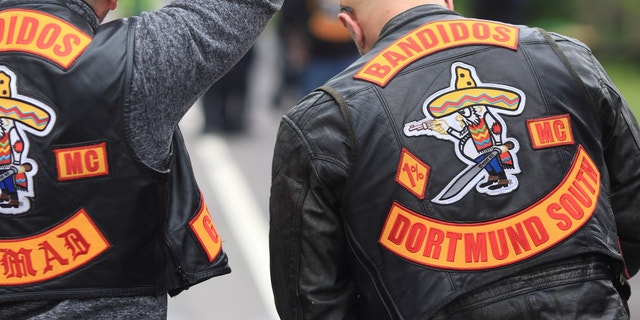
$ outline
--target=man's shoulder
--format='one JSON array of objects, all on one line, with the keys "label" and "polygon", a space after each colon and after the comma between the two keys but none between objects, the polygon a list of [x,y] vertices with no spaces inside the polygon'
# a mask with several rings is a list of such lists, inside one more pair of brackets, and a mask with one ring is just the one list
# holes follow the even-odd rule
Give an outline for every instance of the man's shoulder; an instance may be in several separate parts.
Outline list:
[{"label": "man's shoulder", "polygon": [[285,113],[285,117],[298,124],[302,125],[312,120],[319,112],[334,109],[339,112],[337,104],[331,96],[325,92],[316,89],[306,95],[295,105]]}]

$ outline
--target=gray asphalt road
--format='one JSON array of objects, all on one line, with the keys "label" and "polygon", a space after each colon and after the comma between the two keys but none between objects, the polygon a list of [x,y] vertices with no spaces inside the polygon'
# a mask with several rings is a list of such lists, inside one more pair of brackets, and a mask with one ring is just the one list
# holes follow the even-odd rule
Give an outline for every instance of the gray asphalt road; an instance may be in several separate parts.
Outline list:
[{"label": "gray asphalt road", "polygon": [[217,228],[223,239],[223,247],[229,256],[232,269],[231,274],[216,278],[196,286],[169,301],[169,320],[180,320],[220,319],[229,320],[270,320],[277,319],[270,289],[268,274],[267,228],[268,218],[267,212],[270,178],[270,166],[277,127],[282,111],[271,106],[271,96],[279,78],[276,62],[276,45],[273,33],[266,31],[256,45],[257,54],[252,73],[248,131],[242,134],[228,135],[201,134],[202,111],[198,102],[180,124],[192,158],[193,167]]},{"label": "gray asphalt road", "polygon": [[[257,42],[257,60],[254,66],[251,89],[250,129],[246,134],[231,136],[201,135],[200,130],[201,123],[201,111],[196,104],[181,124],[190,151],[195,171],[219,232],[223,238],[223,245],[230,258],[233,271],[230,275],[216,278],[194,287],[169,301],[169,320],[206,320],[211,319],[234,320],[277,320],[269,287],[267,243],[268,202],[272,151],[278,124],[283,109],[275,109],[271,104],[272,92],[279,82],[276,40],[269,28]],[[633,319],[640,320],[640,280],[634,279],[632,283],[635,294],[630,301]]]}]

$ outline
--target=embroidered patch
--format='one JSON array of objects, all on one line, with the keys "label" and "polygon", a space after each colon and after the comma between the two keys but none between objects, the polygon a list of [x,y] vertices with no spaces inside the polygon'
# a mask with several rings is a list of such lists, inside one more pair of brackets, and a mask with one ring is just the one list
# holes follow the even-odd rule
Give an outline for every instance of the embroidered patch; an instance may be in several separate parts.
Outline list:
[{"label": "embroidered patch", "polygon": [[107,145],[105,141],[101,143],[84,146],[77,146],[66,148],[58,148],[53,151],[56,159],[58,176],[58,181],[64,181],[81,179],[109,175],[109,167],[107,153]]},{"label": "embroidered patch", "polygon": [[592,216],[595,211],[600,190],[601,176],[595,164],[581,145],[572,165],[562,182],[545,197],[528,208],[502,219],[479,223],[466,224],[446,222],[425,217],[395,202],[391,209],[379,238],[379,243],[391,252],[403,258],[425,266],[454,270],[479,270],[495,268],[515,263],[535,256],[553,247],[579,230]]},{"label": "embroidered patch", "polygon": [[458,160],[467,165],[465,169],[456,175],[444,189],[430,201],[441,204],[451,204],[457,202],[475,187],[477,192],[492,195],[506,194],[516,189],[518,185],[516,174],[521,173],[517,156],[519,149],[519,142],[508,135],[507,125],[500,115],[514,116],[520,114],[525,108],[525,94],[518,89],[503,85],[484,83],[480,81],[474,67],[457,61],[451,67],[451,86],[437,92],[428,98],[423,105],[424,119],[405,123],[404,134],[409,137],[427,136],[451,142],[454,146],[453,150]]},{"label": "embroidered patch", "polygon": [[31,284],[49,280],[71,272],[90,262],[109,248],[110,244],[100,231],[83,208],[70,218],[48,231],[22,239],[0,240],[0,286],[14,286]]},{"label": "embroidered patch", "polygon": [[190,226],[208,257],[210,262],[213,262],[222,250],[222,240],[217,231],[210,213],[204,201],[204,199],[201,195],[202,199],[202,206],[200,212],[189,222]]},{"label": "embroidered patch", "polygon": [[430,167],[422,162],[422,161],[406,149],[403,147],[396,177],[396,182],[401,185],[413,194],[420,199],[424,199],[429,175],[430,171]]},{"label": "embroidered patch", "polygon": [[571,126],[570,117],[568,114],[559,116],[537,119],[527,120],[527,127],[531,138],[533,149],[539,149],[567,145],[572,145],[575,143]]},{"label": "embroidered patch", "polygon": [[391,79],[399,72],[417,60],[421,58],[446,49],[470,45],[490,45],[516,50],[518,46],[519,29],[513,26],[489,21],[467,19],[469,20],[458,20],[438,21],[425,24],[405,35],[384,49],[368,62],[355,74],[353,78],[363,80],[377,84],[382,87],[386,86]]},{"label": "embroidered patch", "polygon": [[6,52],[13,51],[30,53],[47,59],[67,69],[85,50],[91,42],[92,38],[68,22],[55,16],[31,10],[17,9],[13,9],[0,12],[0,52]]},{"label": "embroidered patch", "polygon": [[38,170],[38,164],[27,156],[30,149],[30,143],[27,133],[42,137],[48,135],[54,125],[56,116],[52,108],[42,102],[29,97],[18,94],[17,81],[16,75],[5,66],[0,66],[0,214],[15,214],[24,213],[31,208],[30,199],[34,196],[33,179]]}]

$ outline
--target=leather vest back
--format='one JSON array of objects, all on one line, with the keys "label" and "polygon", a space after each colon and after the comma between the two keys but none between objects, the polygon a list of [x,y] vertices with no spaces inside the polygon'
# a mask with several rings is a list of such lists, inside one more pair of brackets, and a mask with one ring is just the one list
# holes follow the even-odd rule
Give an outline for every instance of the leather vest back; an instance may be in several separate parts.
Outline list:
[{"label": "leather vest back", "polygon": [[402,311],[413,310],[412,318],[427,318],[451,300],[472,290],[527,269],[580,254],[601,254],[620,260],[615,234],[615,225],[608,201],[608,181],[596,116],[583,92],[545,41],[531,29],[443,15],[437,20],[427,21],[416,19],[383,31],[382,38],[369,53],[327,84],[345,99],[354,135],[354,155],[342,215],[353,256],[352,265],[361,297],[363,318],[401,318]]},{"label": "leather vest back", "polygon": [[134,156],[125,134],[123,108],[130,84],[132,68],[130,26],[135,19],[119,20],[103,25],[94,33],[84,20],[58,1],[18,1],[11,7],[0,8],[0,28],[4,28],[0,58],[0,114],[3,136],[8,137],[1,155],[11,160],[0,168],[0,239],[0,301],[29,299],[158,294],[168,290],[174,294],[189,286],[212,276],[229,272],[219,239],[197,186],[179,132],[174,139],[171,169],[161,173],[146,166]]}]

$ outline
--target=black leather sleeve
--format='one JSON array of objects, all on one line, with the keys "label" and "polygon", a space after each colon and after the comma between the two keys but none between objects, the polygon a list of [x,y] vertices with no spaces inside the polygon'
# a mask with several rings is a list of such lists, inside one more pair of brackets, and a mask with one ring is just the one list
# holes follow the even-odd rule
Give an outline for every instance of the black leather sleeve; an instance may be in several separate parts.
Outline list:
[{"label": "black leather sleeve", "polygon": [[341,195],[347,178],[349,145],[345,132],[345,125],[337,104],[323,94],[313,93],[281,119],[273,159],[270,207],[270,248],[272,285],[278,312],[282,319],[345,319],[354,318],[356,293],[351,278],[347,261],[348,247],[340,214]]},{"label": "black leather sleeve", "polygon": [[565,38],[561,45],[569,60],[575,68],[593,99],[596,114],[599,124],[599,128],[591,128],[594,135],[599,135],[605,164],[609,178],[609,186],[610,202],[617,228],[617,233],[628,276],[634,276],[640,268],[640,165],[640,131],[637,120],[630,109],[629,105],[602,66],[587,47],[577,41]]},{"label": "black leather sleeve", "polygon": [[623,257],[630,276],[635,275],[640,268],[640,135],[640,131],[637,121],[624,98],[608,77],[605,76],[603,82],[605,97],[602,101],[602,107],[609,114],[603,118],[603,141],[604,153],[610,178],[611,196],[611,204],[615,216]]}]

